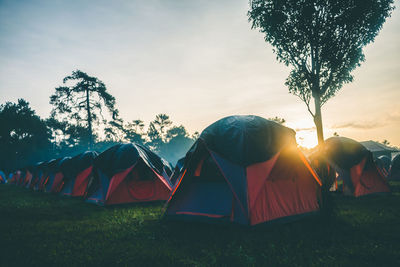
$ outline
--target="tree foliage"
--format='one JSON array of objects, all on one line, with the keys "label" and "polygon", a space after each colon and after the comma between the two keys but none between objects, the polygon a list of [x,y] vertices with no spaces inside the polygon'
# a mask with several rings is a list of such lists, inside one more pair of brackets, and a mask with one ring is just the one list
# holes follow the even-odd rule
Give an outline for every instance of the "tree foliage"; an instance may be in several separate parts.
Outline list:
[{"label": "tree foliage", "polygon": [[89,134],[89,143],[92,147],[95,132],[94,125],[99,125],[100,121],[106,124],[108,123],[102,111],[104,107],[108,110],[113,120],[118,119],[118,111],[115,107],[115,98],[107,92],[105,84],[96,77],[92,77],[80,70],[72,71],[72,75],[68,76],[63,79],[63,86],[57,87],[55,93],[50,98],[50,102],[54,107],[52,111],[52,117],[58,116],[67,118],[70,124],[74,124],[77,126],[87,127]]},{"label": "tree foliage", "polygon": [[143,121],[139,119],[135,120],[131,122],[126,124],[124,128],[125,138],[127,141],[132,142],[140,144],[145,144],[145,139],[144,135],[145,135],[144,131],[144,127],[145,125]]},{"label": "tree foliage", "polygon": [[17,167],[32,164],[37,161],[42,160],[47,157],[50,149],[51,149],[50,136],[50,132],[44,121],[40,119],[31,108],[28,102],[20,98],[17,103],[7,102],[0,106],[0,146],[1,150],[0,157],[0,169],[7,170],[11,170]]},{"label": "tree foliage", "polygon": [[[290,93],[299,97],[307,106],[308,110],[313,117],[317,127],[319,141],[323,141],[321,107],[324,104],[340,90],[344,84],[353,81],[352,71],[362,63],[365,59],[363,47],[374,40],[386,19],[393,9],[393,0],[351,0],[347,1],[339,0],[251,0],[248,15],[254,29],[259,29],[265,36],[265,40],[272,45],[278,61],[292,67],[290,74],[286,81]],[[312,97],[315,103],[314,112],[310,104]]]},{"label": "tree foliage", "polygon": [[267,119],[273,121],[282,125],[285,124],[286,120],[283,118],[276,116],[272,118],[269,118]]}]

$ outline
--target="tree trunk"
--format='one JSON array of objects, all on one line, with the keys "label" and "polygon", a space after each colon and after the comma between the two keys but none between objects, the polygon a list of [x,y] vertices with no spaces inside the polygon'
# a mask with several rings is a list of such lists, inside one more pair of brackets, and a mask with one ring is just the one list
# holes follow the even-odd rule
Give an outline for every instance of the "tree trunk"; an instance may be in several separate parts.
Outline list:
[{"label": "tree trunk", "polygon": [[93,147],[93,142],[92,125],[92,120],[90,107],[89,94],[89,90],[86,90],[86,95],[87,113],[88,128],[89,134],[89,149],[92,149]]},{"label": "tree trunk", "polygon": [[324,144],[323,127],[322,120],[321,107],[320,96],[318,95],[314,95],[315,109],[314,123],[315,123],[317,131],[318,143],[319,147],[320,146]]}]

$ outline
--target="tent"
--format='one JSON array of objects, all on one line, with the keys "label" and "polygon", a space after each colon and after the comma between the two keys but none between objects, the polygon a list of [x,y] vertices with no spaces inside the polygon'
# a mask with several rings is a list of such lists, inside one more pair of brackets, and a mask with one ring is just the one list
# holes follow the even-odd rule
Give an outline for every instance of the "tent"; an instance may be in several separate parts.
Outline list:
[{"label": "tent", "polygon": [[54,159],[48,162],[46,166],[46,177],[43,183],[43,191],[47,192],[51,192],[52,187],[59,169],[59,164],[62,160],[62,158],[58,158],[60,159]]},{"label": "tent", "polygon": [[184,164],[177,183],[168,201],[165,216],[172,219],[195,220],[202,220],[218,222],[233,222],[243,224],[252,225],[283,218],[287,219],[314,212],[319,210],[320,189],[321,181],[304,156],[297,148],[294,131],[275,122],[256,116],[231,116],[222,119],[212,124],[205,129],[186,155]]},{"label": "tent", "polygon": [[0,171],[0,184],[4,184],[7,183],[7,177],[3,171]]},{"label": "tent", "polygon": [[175,185],[179,176],[180,173],[183,167],[184,162],[185,158],[182,158],[178,160],[172,173],[170,180],[173,186],[174,185]]},{"label": "tent", "polygon": [[375,193],[379,193],[390,192],[390,189],[383,175],[374,162],[372,153],[359,143],[351,139],[343,137],[333,137],[325,140],[324,151],[324,156],[337,173],[337,179],[342,180],[343,184],[342,189],[344,194],[358,197],[364,195]]},{"label": "tent", "polygon": [[91,151],[87,151],[72,158],[65,162],[63,169],[63,173],[62,184],[60,192],[61,195],[83,197],[86,193],[87,188],[89,180],[92,174],[94,160],[98,153]]},{"label": "tent", "polygon": [[10,184],[15,184],[15,180],[14,173],[12,172],[10,172],[8,177],[7,182]]},{"label": "tent", "polygon": [[390,170],[390,176],[389,174],[390,179],[399,180],[400,180],[400,154],[393,158],[392,163]]},{"label": "tent", "polygon": [[30,166],[22,168],[21,173],[21,178],[20,185],[24,187],[27,187],[30,182],[30,181],[32,177],[32,166]]},{"label": "tent", "polygon": [[375,162],[377,166],[385,178],[388,178],[391,164],[391,158],[385,155],[381,156],[378,156],[380,157],[376,158]]},{"label": "tent", "polygon": [[386,156],[390,158],[391,159],[393,153],[400,152],[397,148],[391,147],[381,143],[374,141],[370,141],[363,141],[359,143],[364,146],[367,149],[372,152],[372,153],[375,159],[381,156]]},{"label": "tent", "polygon": [[14,174],[11,172],[10,171],[7,181],[8,183],[12,183]]},{"label": "tent", "polygon": [[112,147],[100,154],[95,160],[95,174],[90,182],[88,193],[87,201],[101,205],[105,205],[162,200],[167,200],[172,189],[172,185],[169,179],[171,172],[168,162],[158,156],[145,147],[135,143],[119,144]]},{"label": "tent", "polygon": [[53,159],[45,162],[41,166],[41,176],[38,183],[37,184],[36,190],[41,191],[45,191],[45,187],[48,180],[49,174],[49,167],[57,160]]},{"label": "tent", "polygon": [[33,175],[31,185],[30,183],[30,188],[36,191],[38,191],[41,186],[41,184],[44,174],[44,170],[47,163],[48,162],[40,162],[35,165],[35,170]]},{"label": "tent", "polygon": [[59,193],[62,189],[64,184],[63,183],[64,173],[67,172],[66,167],[65,169],[66,165],[68,168],[68,161],[72,158],[70,157],[64,157],[58,162],[54,169],[52,173],[53,177],[53,181],[51,184],[50,190],[49,188],[46,189],[50,192],[55,193]]},{"label": "tent", "polygon": [[38,163],[37,163],[33,166],[30,167],[30,172],[31,176],[27,183],[25,187],[31,189],[33,189],[38,182],[39,180],[39,176],[41,175],[40,168],[43,163],[44,162],[40,162]]},{"label": "tent", "polygon": [[14,172],[12,176],[11,183],[14,184],[18,185],[20,184],[21,176],[22,174],[20,170],[18,170]]},{"label": "tent", "polygon": [[17,174],[16,179],[16,184],[20,186],[22,185],[24,180],[25,174],[25,172],[23,170],[19,170],[15,173]]}]

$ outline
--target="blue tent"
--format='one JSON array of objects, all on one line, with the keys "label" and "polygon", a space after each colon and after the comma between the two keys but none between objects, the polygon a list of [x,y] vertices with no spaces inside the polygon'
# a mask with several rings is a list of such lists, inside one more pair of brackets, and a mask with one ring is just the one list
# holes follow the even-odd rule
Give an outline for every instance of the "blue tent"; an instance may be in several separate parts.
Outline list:
[{"label": "blue tent", "polygon": [[0,184],[4,184],[7,183],[7,177],[3,171],[0,171]]}]

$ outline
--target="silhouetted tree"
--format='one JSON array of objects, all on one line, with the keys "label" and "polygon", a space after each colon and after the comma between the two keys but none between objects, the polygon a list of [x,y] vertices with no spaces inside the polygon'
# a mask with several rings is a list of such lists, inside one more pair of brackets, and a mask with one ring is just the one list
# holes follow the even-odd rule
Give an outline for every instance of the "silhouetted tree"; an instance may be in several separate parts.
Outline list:
[{"label": "silhouetted tree", "polygon": [[140,144],[144,144],[145,142],[145,136],[144,138],[145,133],[143,132],[144,126],[145,126],[143,121],[141,120],[134,120],[130,123],[126,123],[128,124],[124,125],[124,130],[125,136],[124,138],[130,142],[138,143]]},{"label": "silhouetted tree", "polygon": [[278,123],[282,125],[287,121],[283,118],[281,118],[277,116],[276,116],[272,118],[269,118],[267,119]]},{"label": "silhouetted tree", "polygon": [[[94,137],[94,123],[99,124],[100,116],[106,124],[102,111],[104,107],[110,112],[114,121],[118,116],[118,111],[115,107],[115,98],[107,92],[105,84],[96,77],[92,77],[80,70],[72,71],[72,75],[64,78],[63,81],[64,86],[57,87],[55,93],[50,98],[50,104],[54,105],[52,113],[53,117],[55,114],[64,115],[71,121],[75,121],[77,125],[87,127],[89,134],[89,147],[93,147]],[[68,86],[67,82],[72,82],[72,85]]]},{"label": "silhouetted tree", "polygon": [[163,141],[160,131],[158,130],[153,122],[150,122],[146,135],[147,135],[148,141],[146,144],[147,145],[155,152],[157,153],[158,152],[161,145],[162,145]]},{"label": "silhouetted tree", "polygon": [[158,114],[155,119],[152,123],[159,133],[161,137],[161,139],[165,140],[166,136],[166,129],[172,125],[172,121],[170,119],[168,115],[164,114]]},{"label": "silhouetted tree", "polygon": [[[347,1],[341,0],[251,0],[248,15],[254,29],[258,29],[265,34],[265,40],[272,45],[278,60],[287,66],[291,65],[292,69],[286,83],[291,93],[299,97],[307,106],[308,110],[313,117],[317,129],[318,143],[322,144],[324,140],[321,111],[321,106],[338,92],[344,84],[353,81],[352,71],[365,60],[362,48],[374,40],[386,19],[393,9],[393,0],[351,0]],[[310,106],[312,97],[314,101],[314,112]]]},{"label": "silhouetted tree", "polygon": [[166,131],[166,135],[165,142],[163,142],[159,150],[160,156],[164,157],[173,164],[176,164],[177,161],[184,156],[193,144],[196,139],[191,138],[183,125],[178,126],[174,126]]},{"label": "silhouetted tree", "polygon": [[385,139],[385,141],[384,139],[381,143],[388,146],[390,145],[390,142],[389,141]]},{"label": "silhouetted tree", "polygon": [[150,141],[146,144],[149,146],[155,151],[158,152],[161,146],[166,140],[166,132],[168,129],[172,124],[172,123],[168,115],[164,114],[157,114],[155,120],[151,122],[150,123],[147,132],[147,136],[149,140]]},{"label": "silhouetted tree", "polygon": [[17,103],[7,102],[0,106],[0,163],[0,169],[10,170],[40,161],[48,158],[51,151],[51,145],[50,140],[51,136],[50,132],[45,123],[40,117],[36,115],[34,110],[31,109],[28,102],[20,98]]},{"label": "silhouetted tree", "polygon": [[124,123],[122,118],[116,117],[108,122],[106,127],[104,129],[105,137],[106,141],[119,142],[121,142],[124,138],[125,133],[124,130]]},{"label": "silhouetted tree", "polygon": [[191,137],[193,140],[197,140],[199,138],[200,134],[197,130],[196,132],[193,133]]}]

